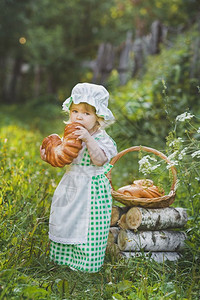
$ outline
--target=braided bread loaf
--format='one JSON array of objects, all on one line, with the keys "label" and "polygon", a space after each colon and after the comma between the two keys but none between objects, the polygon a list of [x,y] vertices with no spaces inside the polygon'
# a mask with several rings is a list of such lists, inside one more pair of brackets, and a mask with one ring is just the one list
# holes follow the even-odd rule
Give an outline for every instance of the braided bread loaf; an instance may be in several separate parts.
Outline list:
[{"label": "braided bread loaf", "polygon": [[56,134],[49,135],[48,137],[44,138],[43,142],[42,143],[42,149],[45,149],[46,159],[44,160],[50,164],[55,167],[63,167],[68,164],[70,164],[73,160],[73,159],[77,157],[79,152],[82,147],[82,142],[81,140],[77,140],[72,133],[76,130],[77,130],[76,126],[79,125],[83,126],[77,122],[75,122],[65,126],[63,140]]},{"label": "braided bread loaf", "polygon": [[156,198],[164,195],[164,190],[159,189],[158,187],[154,185],[152,180],[146,179],[143,179],[139,180],[135,180],[133,183],[133,184],[122,187],[118,189],[118,192],[128,196],[131,196],[135,198]]}]

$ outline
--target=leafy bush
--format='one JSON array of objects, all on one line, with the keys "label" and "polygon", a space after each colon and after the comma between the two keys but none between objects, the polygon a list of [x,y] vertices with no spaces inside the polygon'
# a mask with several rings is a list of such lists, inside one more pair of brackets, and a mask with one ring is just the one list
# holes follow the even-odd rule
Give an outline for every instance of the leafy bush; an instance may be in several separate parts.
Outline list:
[{"label": "leafy bush", "polygon": [[197,72],[192,76],[193,63],[195,54],[194,49],[195,42],[198,37],[198,31],[194,28],[193,30],[179,36],[170,48],[163,47],[160,55],[149,56],[146,67],[147,71],[141,80],[135,79],[129,81],[127,85],[114,89],[111,99],[110,106],[116,117],[116,122],[111,130],[113,138],[118,140],[119,150],[136,145],[140,145],[149,146],[162,149],[165,147],[165,138],[172,127],[176,116],[186,111],[190,111],[198,116],[200,112],[198,88],[199,82]]}]

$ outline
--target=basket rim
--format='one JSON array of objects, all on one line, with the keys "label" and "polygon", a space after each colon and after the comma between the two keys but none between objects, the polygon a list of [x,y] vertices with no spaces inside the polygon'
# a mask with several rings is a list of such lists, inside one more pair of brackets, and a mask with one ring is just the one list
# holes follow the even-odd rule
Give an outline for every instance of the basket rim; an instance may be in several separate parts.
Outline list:
[{"label": "basket rim", "polygon": [[[170,168],[173,176],[173,180],[172,184],[171,189],[168,195],[165,195],[160,197],[154,198],[154,201],[159,200],[162,198],[167,196],[172,197],[175,195],[175,189],[177,181],[177,172],[176,168],[172,165],[172,162],[168,159],[166,155],[165,155],[161,152],[153,148],[144,146],[133,146],[123,150],[113,157],[110,163],[113,167],[115,164],[121,157],[130,152],[137,151],[142,151],[152,153],[158,156],[164,160],[164,161],[170,165]],[[112,194],[115,194],[113,196],[118,194],[119,196],[122,195],[127,197],[124,197],[128,200],[133,196],[127,196],[120,193],[114,190],[112,183],[112,179],[111,174],[113,168],[111,168],[107,174],[107,176],[110,182],[111,186],[111,190]],[[151,198],[132,198],[134,200],[146,200]]]}]

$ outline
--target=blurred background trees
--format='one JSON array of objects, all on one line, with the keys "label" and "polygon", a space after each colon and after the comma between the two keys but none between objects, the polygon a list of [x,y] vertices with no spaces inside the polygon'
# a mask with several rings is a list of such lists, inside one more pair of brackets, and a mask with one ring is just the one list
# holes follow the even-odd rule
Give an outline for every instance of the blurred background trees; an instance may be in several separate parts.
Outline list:
[{"label": "blurred background trees", "polygon": [[[162,23],[167,32],[166,47],[172,47],[173,39],[177,39],[178,35],[192,26],[198,20],[200,4],[198,0],[174,0],[169,2],[164,0],[151,0],[146,2],[139,0],[112,0],[108,1],[86,0],[74,0],[60,1],[56,3],[52,0],[2,0],[0,4],[0,77],[1,82],[0,93],[0,101],[6,103],[15,103],[26,102],[43,95],[49,95],[51,99],[63,101],[74,85],[79,81],[94,81],[93,72],[99,46],[103,43],[108,43],[115,48],[115,53],[113,69],[117,69],[118,61],[118,55],[123,48],[126,41],[127,32],[131,33],[132,40],[150,35],[152,23],[156,20]],[[110,85],[107,80],[104,85]]]}]

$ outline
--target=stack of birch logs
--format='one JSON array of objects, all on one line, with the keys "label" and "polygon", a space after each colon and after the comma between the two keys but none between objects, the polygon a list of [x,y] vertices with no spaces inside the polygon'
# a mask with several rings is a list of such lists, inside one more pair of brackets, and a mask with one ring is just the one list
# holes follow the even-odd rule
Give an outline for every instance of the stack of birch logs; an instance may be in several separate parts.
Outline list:
[{"label": "stack of birch logs", "polygon": [[172,207],[160,208],[126,207],[112,206],[111,224],[108,241],[108,249],[117,254],[118,255],[129,258],[144,255],[160,263],[167,260],[172,261],[178,260],[181,256],[181,251],[184,247],[186,236],[186,234],[179,229],[186,224],[188,219],[187,214],[185,209]]}]

